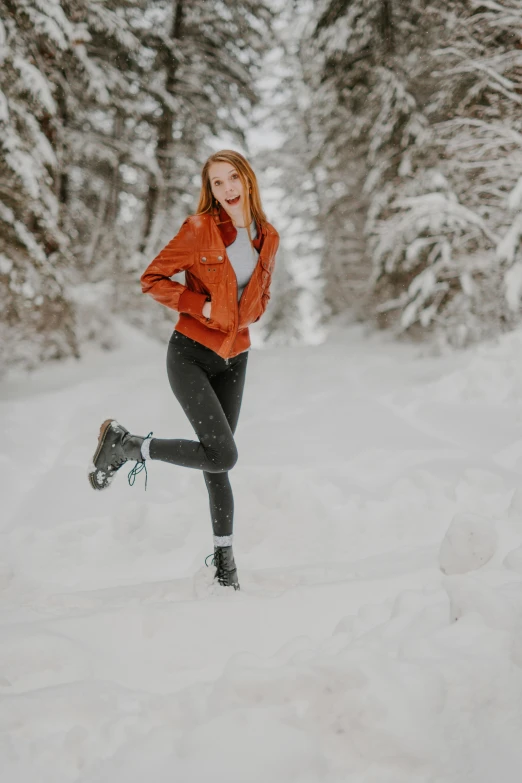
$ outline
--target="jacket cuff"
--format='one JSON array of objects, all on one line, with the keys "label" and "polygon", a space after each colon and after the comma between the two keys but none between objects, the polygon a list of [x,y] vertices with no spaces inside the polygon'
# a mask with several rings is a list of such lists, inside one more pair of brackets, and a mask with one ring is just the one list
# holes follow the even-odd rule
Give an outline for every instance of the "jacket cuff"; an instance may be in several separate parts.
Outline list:
[{"label": "jacket cuff", "polygon": [[178,311],[181,313],[202,315],[203,307],[208,298],[206,294],[195,292],[187,288],[181,295],[178,302]]}]

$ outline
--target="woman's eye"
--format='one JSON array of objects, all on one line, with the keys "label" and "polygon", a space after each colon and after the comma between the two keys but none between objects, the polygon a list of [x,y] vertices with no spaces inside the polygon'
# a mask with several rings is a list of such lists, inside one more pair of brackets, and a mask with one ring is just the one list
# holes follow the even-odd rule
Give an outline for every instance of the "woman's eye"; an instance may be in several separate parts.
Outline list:
[{"label": "woman's eye", "polygon": [[233,174],[232,177],[234,179],[238,178],[238,175],[237,174]]}]

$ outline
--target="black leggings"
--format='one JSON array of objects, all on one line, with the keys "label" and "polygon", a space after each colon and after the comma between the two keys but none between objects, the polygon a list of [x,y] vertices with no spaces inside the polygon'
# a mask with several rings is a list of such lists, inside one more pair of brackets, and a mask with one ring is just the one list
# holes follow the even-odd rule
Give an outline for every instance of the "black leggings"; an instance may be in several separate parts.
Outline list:
[{"label": "black leggings", "polygon": [[248,350],[226,361],[212,350],[175,330],[169,342],[167,357],[167,369],[170,385],[189,420],[199,440],[169,439],[153,438],[150,443],[150,458],[186,467],[202,470],[208,491],[214,536],[228,536],[232,534],[233,526],[234,500],[228,473],[237,462],[238,454],[234,436],[240,412],[248,359]]}]

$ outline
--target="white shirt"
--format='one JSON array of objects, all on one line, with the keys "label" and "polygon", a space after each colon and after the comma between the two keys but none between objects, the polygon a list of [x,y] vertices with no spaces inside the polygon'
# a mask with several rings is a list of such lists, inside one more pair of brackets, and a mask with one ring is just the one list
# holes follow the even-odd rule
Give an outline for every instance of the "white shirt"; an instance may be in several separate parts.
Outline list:
[{"label": "white shirt", "polygon": [[[237,232],[237,236],[233,243],[226,248],[227,253],[236,275],[238,288],[238,301],[244,289],[251,277],[257,263],[259,253],[251,246],[246,227],[236,227]],[[250,228],[253,240],[257,236],[255,220],[253,220]]]}]

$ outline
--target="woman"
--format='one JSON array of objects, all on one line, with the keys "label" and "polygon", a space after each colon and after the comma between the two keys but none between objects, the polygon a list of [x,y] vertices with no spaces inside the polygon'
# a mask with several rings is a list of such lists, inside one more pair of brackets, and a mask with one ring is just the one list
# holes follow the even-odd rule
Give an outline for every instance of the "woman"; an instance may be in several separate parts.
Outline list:
[{"label": "woman", "polygon": [[[279,242],[279,234],[267,221],[261,203],[257,181],[251,166],[241,154],[230,150],[223,150],[212,155],[203,166],[201,190],[197,213],[186,218],[177,234],[150,264],[141,277],[142,290],[180,314],[168,346],[167,369],[170,385],[196,433],[198,441],[133,436],[116,421],[108,419],[102,424],[89,478],[93,489],[101,490],[109,485],[116,471],[129,459],[137,462],[129,474],[130,484],[149,458],[203,471],[208,491],[214,538],[214,563],[219,584],[240,589],[232,546],[234,501],[228,473],[235,466],[238,456],[234,436],[238,421],[245,380],[250,340],[248,327],[263,315],[270,297],[270,284]],[[185,286],[169,278],[185,270]]]}]

